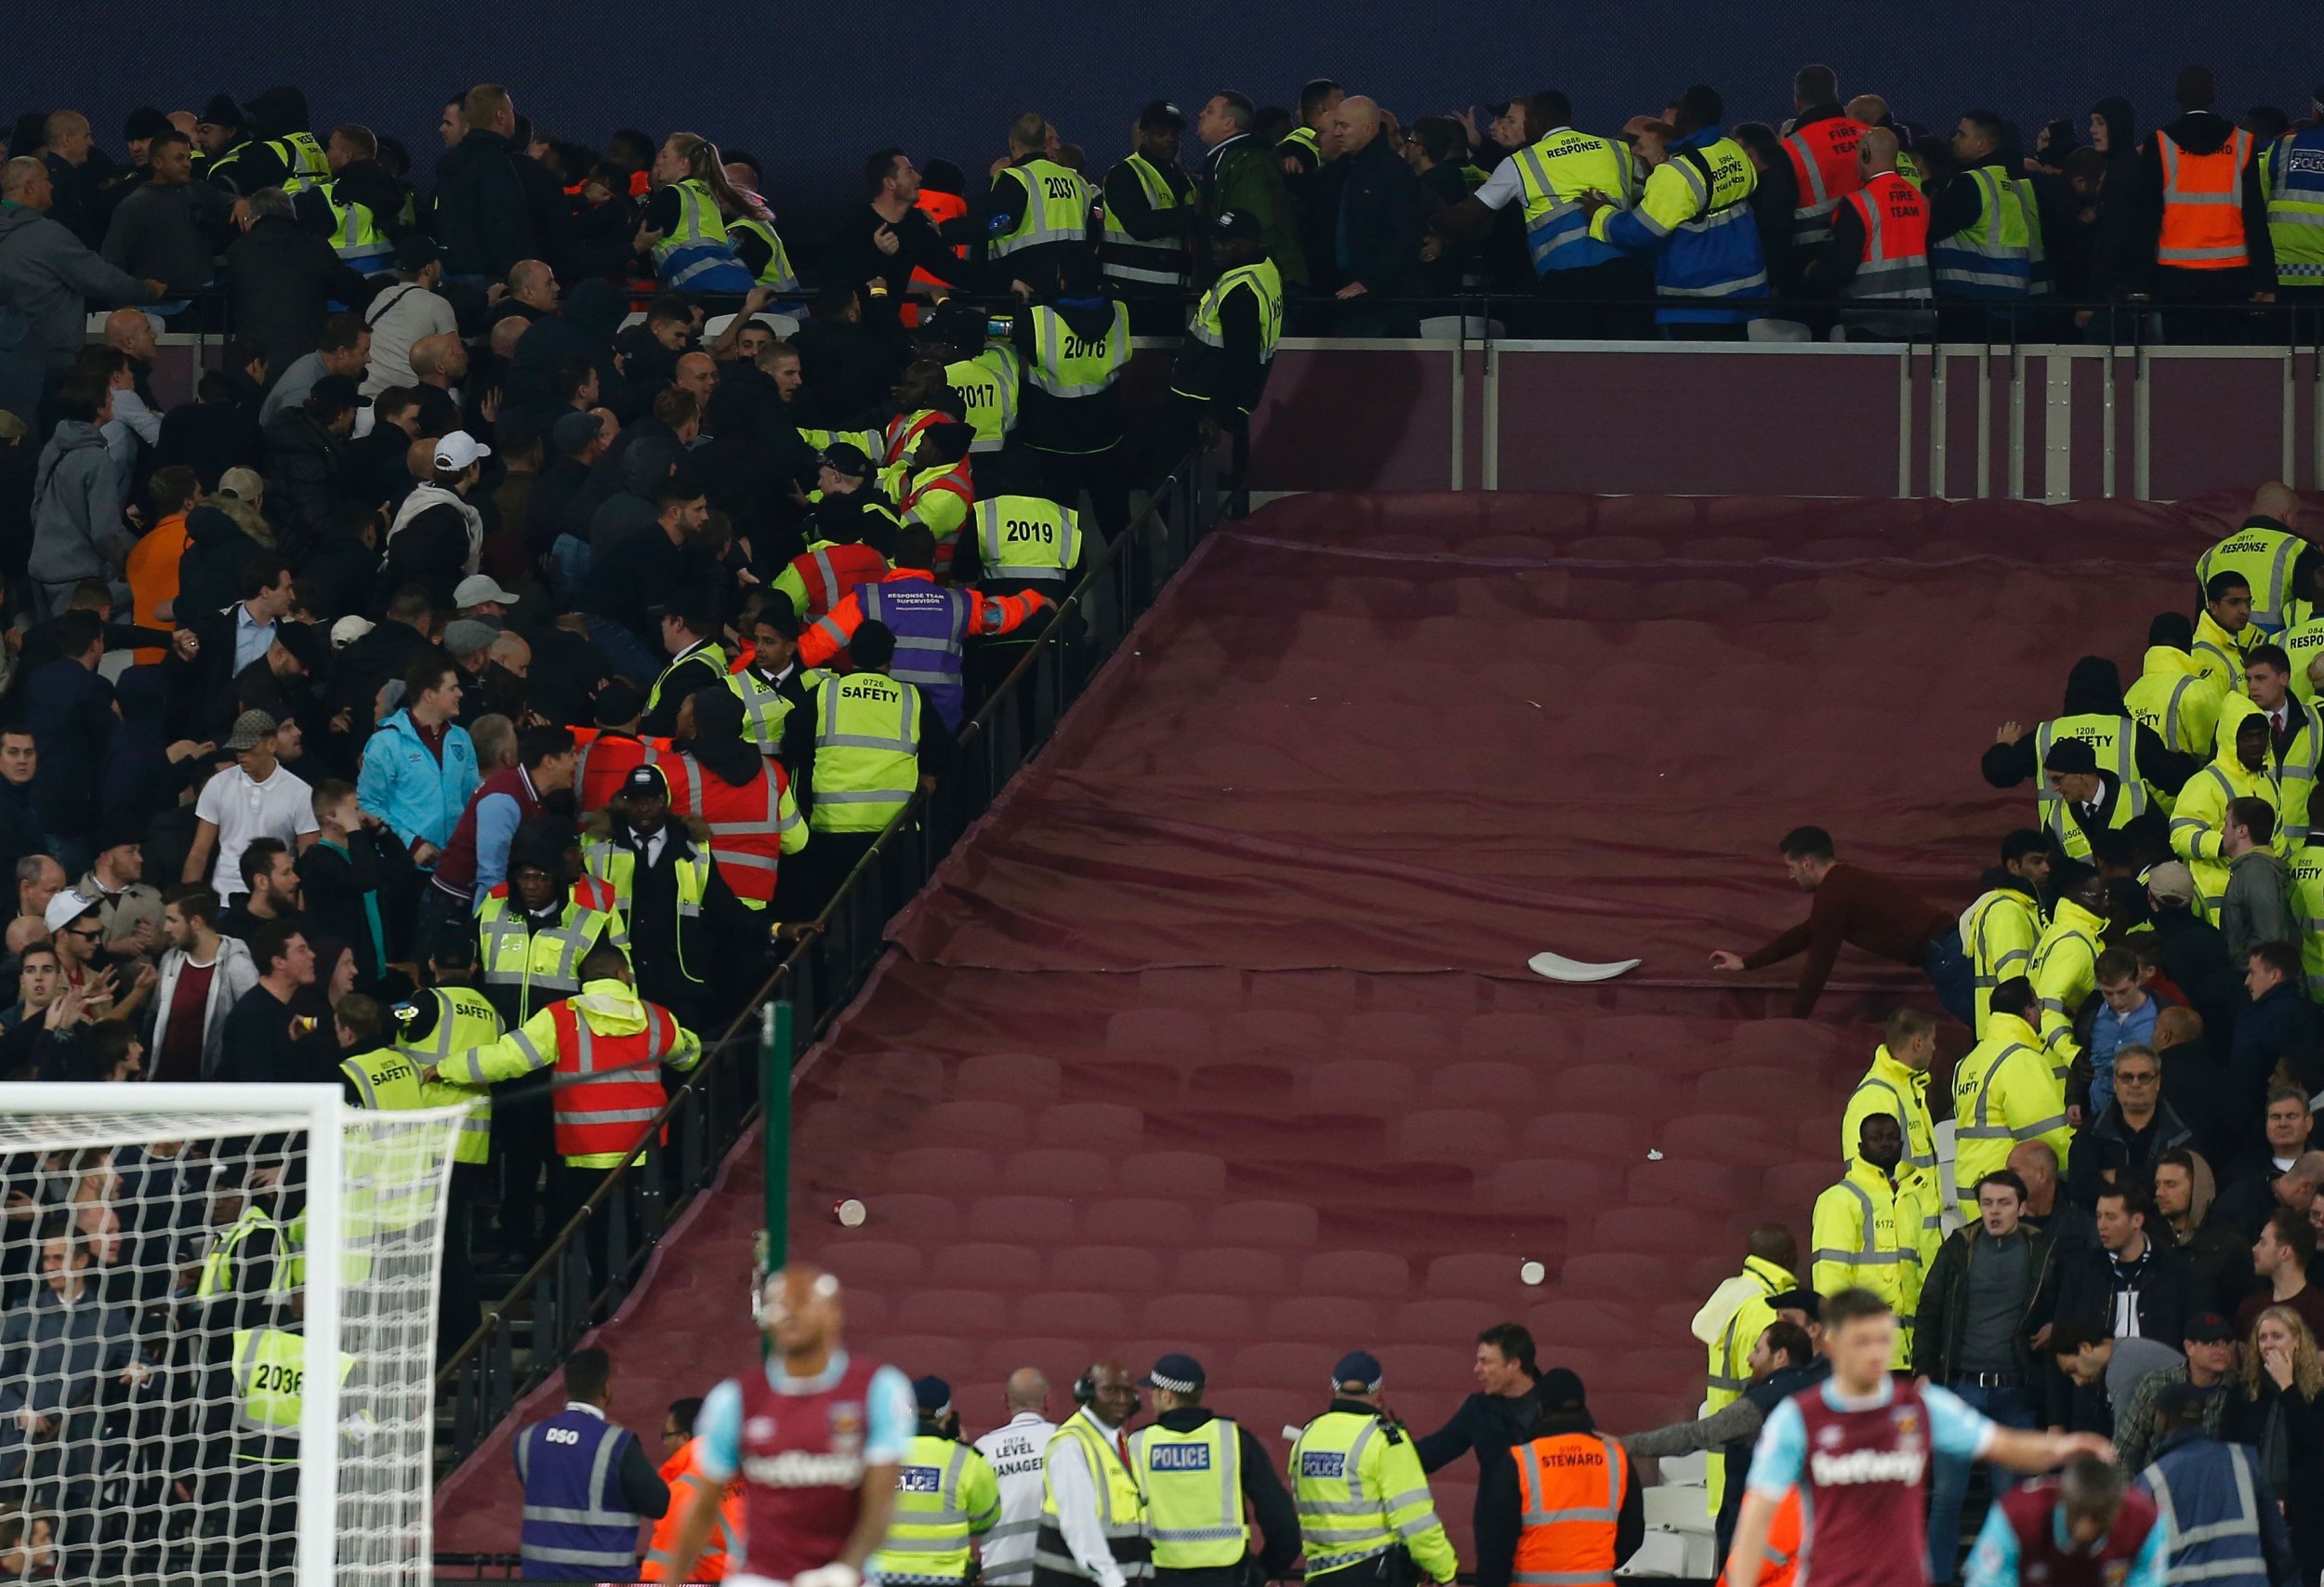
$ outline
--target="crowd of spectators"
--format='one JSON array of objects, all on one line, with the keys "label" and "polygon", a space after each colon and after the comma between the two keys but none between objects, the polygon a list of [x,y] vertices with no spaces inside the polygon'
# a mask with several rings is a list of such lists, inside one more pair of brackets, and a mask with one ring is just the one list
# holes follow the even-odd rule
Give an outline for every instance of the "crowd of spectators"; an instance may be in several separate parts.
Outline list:
[{"label": "crowd of spectators", "polygon": [[[980,530],[980,501],[1088,502],[1093,545],[1187,443],[1246,421],[1281,326],[1393,336],[1466,285],[1538,297],[1516,171],[1571,115],[1552,91],[1411,123],[1321,81],[1279,112],[1234,93],[1138,113],[1135,155],[1103,177],[1037,113],[1013,122],[983,191],[955,165],[881,149],[805,289],[746,155],[690,134],[617,133],[601,152],[548,135],[488,84],[447,102],[432,182],[398,142],[350,124],[317,136],[296,89],[131,116],[116,160],[71,110],[31,118],[0,181],[0,860],[14,869],[0,1078],[331,1079],[367,1051],[426,1050],[430,992],[475,991],[497,1037],[574,988],[506,939],[575,932],[572,958],[614,942],[642,996],[706,1030],[742,1008],[785,927],[813,918],[875,832],[818,794],[820,690],[836,675],[911,671],[858,589],[899,581],[961,592],[953,670],[919,681],[913,773],[925,787],[993,673],[957,651],[1037,634],[1049,590]],[[1952,1087],[1960,1209],[1939,1191],[1934,1022],[1900,1012],[1842,1126],[1847,1177],[1816,1204],[1807,1267],[1789,1235],[1753,1242],[1782,1279],[1733,1357],[1768,1382],[1814,1373],[1816,1295],[1869,1287],[1917,1321],[1896,1367],[1978,1391],[1989,1414],[2105,1430],[2172,1372],[2217,1395],[2220,1430],[2258,1448],[2312,1572],[2324,1568],[2324,1291],[2314,1288],[2324,1168],[2308,1099],[2324,1088],[2324,952],[2305,812],[2324,738],[2311,698],[2316,556],[2258,639],[2249,582],[2206,573],[2200,615],[2157,617],[2146,665],[2169,701],[2150,712],[2103,659],[2075,668],[2060,723],[2000,735],[1986,777],[2040,787],[2042,830],[2012,836],[1961,924],[1799,831],[1783,847],[1816,904],[1808,923],[1727,970],[1809,955],[1797,1011],[1808,1012],[1843,940],[1922,966],[1977,1038]],[[282,1310],[297,1188],[246,1153],[160,1146],[9,1161],[0,1268],[0,1485],[96,1481],[110,1424],[174,1373],[219,1371],[221,1342]],[[1845,114],[1869,146],[1907,154],[1935,211],[1986,168],[2025,184],[2058,298],[2133,300],[2156,294],[2152,152],[2119,99],[2032,141],[1982,111],[1932,139],[1810,68],[1790,96],[1802,124]],[[494,1107],[492,1168],[447,1256],[448,1343],[474,1324],[474,1260],[538,1252],[563,1165],[540,1097]],[[1822,312],[1785,128],[1741,123],[1769,308],[1695,325]],[[1113,383],[1080,403],[1037,324],[1103,347],[1115,314],[1175,331],[1207,285],[1164,410],[1130,417]],[[1623,129],[1608,236],[1653,230],[1625,191],[1726,134],[1719,95],[1701,86]],[[1485,1450],[1533,1383],[1529,1361],[1423,1451]],[[155,326],[223,334],[186,402],[168,401]],[[1639,258],[1614,258],[1591,284],[1645,309],[1657,290]],[[2215,134],[2207,73],[2178,83],[2180,143]],[[2238,304],[2274,298],[2264,203]],[[2269,149],[2310,126],[2254,109],[2241,126]],[[197,1492],[206,1444],[152,1481]],[[28,1510],[0,1524],[20,1550],[55,1527]],[[698,862],[699,892],[663,893],[642,879]],[[1265,263],[1273,290],[1220,296],[1216,283]],[[1189,126],[1207,151],[1193,178],[1179,164]],[[2284,492],[2254,522],[2292,522]]]},{"label": "crowd of spectators", "polygon": [[[1769,1276],[1736,1285],[1705,1312],[1719,1323],[1769,1321],[1764,1289],[1799,1281],[1792,1303],[1856,1285],[1875,1289],[1912,1319],[1893,1366],[1949,1388],[2004,1423],[2110,1434],[2131,1475],[2151,1456],[2159,1398],[2174,1384],[2200,1390],[2211,1432],[2253,1448],[2258,1471],[2283,1505],[2304,1575],[2324,1568],[2324,1143],[2313,1139],[2315,1100],[2324,1093],[2324,861],[2313,857],[2308,799],[2324,746],[2315,580],[2324,555],[2297,534],[2298,498],[2269,483],[2240,527],[2196,562],[2194,616],[2166,612],[2151,621],[2141,674],[2126,692],[2115,662],[2086,655],[2072,668],[2056,718],[2002,724],[1980,768],[1994,787],[2035,787],[2040,825],[2007,834],[1970,907],[1955,919],[1894,879],[1843,861],[1821,828],[1795,829],[1780,845],[1794,882],[1813,894],[1807,921],[1750,954],[1720,951],[1713,967],[1732,972],[1803,959],[1791,1012],[1812,1012],[1843,943],[1920,969],[1975,1040],[1938,1086],[1940,1022],[1916,1009],[1899,1009],[1845,1110],[1839,1143],[1848,1171],[1814,1206],[1807,1260],[1780,1224],[1755,1235],[1751,1253]],[[1932,1536],[1934,1579],[1952,1580],[1967,1475],[1939,1463]],[[1758,1419],[1727,1407],[1713,1432],[1724,1443]],[[1778,1351],[1754,1358],[1754,1376],[1799,1359]],[[2255,547],[2281,566],[2247,566]]]}]

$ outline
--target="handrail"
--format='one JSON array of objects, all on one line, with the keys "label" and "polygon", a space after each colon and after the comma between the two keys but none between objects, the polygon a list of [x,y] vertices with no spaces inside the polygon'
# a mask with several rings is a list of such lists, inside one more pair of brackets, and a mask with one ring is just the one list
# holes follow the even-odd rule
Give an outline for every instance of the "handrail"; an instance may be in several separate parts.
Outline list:
[{"label": "handrail", "polygon": [[[2066,316],[2087,312],[2126,332],[2106,341],[2128,349],[2153,338],[2145,334],[2148,324],[2265,324],[2295,334],[2219,343],[2185,342],[2176,346],[2240,345],[2294,350],[2324,347],[2324,315],[2304,301],[2221,303],[2098,298],[2069,298],[2053,294],[2016,300],[1971,299],[1940,295],[1923,301],[1739,296],[1717,299],[1716,307],[1749,309],[1775,320],[1984,312],[1996,324],[2023,322],[2063,328]],[[1296,290],[1287,295],[1288,334],[1303,334],[1298,322],[1314,316],[1327,323],[1337,312],[1391,310],[1433,318],[1542,310],[1551,300],[1523,292],[1457,288],[1445,291],[1367,295],[1353,307]],[[205,306],[214,311],[186,330],[202,341],[231,339],[234,291],[215,285],[174,296],[170,301]],[[1659,298],[1650,291],[1642,295],[1555,299],[1558,311],[1628,311],[1702,305],[1701,300]],[[945,299],[1005,314],[1028,306],[1012,292],[954,291]],[[738,311],[746,298],[742,293],[689,291],[682,294],[711,315]],[[1166,305],[1190,311],[1202,292],[1187,287],[1125,299],[1134,307]],[[2019,334],[1977,338],[1922,336],[1899,339],[1951,341],[1954,345],[2001,345],[2013,340],[2053,341],[2057,337]],[[806,285],[777,295],[761,312],[778,313],[803,304],[819,289]],[[636,282],[615,286],[624,301],[642,305],[663,292],[653,283]],[[2303,323],[2311,327],[2305,337],[2296,334]]]},{"label": "handrail", "polygon": [[[905,835],[918,831],[916,893],[971,820],[984,812],[1050,732],[1208,525],[1205,493],[1215,489],[1208,456],[1195,451],[1178,463],[1124,530],[1104,546],[956,740],[961,761],[931,792],[915,791],[672,1095],[641,1132],[639,1150],[612,1171],[435,1374],[438,1403],[451,1402],[450,1444],[440,1476],[469,1453],[565,1356],[656,1242],[668,1215],[706,1185],[760,1108],[756,1094],[737,1094],[722,1118],[710,1110],[714,1094],[755,1092],[756,1063],[734,1061],[736,1051],[756,1053],[759,1009],[781,995],[799,1005],[789,1061],[795,1063],[862,985],[884,947],[884,936],[866,936],[866,926],[889,919],[887,871]],[[662,1134],[673,1127],[691,1163],[668,1207],[663,1207]],[[586,1250],[591,1227],[602,1220],[608,1226],[605,1285],[591,1291]],[[512,1331],[519,1307],[533,1302],[531,1359],[522,1375],[514,1368]],[[632,1181],[642,1186],[647,1206],[636,1247],[629,1244],[628,1204]],[[1076,677],[1065,672],[1084,629],[1092,635],[1089,666]],[[1162,577],[1149,566],[1149,530],[1161,530]],[[702,1149],[714,1128],[722,1138],[715,1154]],[[1097,597],[1110,591],[1116,599],[1110,612]]]}]

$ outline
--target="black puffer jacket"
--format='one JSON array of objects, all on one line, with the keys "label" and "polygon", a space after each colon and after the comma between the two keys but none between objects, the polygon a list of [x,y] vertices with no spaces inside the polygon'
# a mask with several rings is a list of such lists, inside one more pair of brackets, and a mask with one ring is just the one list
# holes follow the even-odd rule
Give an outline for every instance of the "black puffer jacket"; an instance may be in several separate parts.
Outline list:
[{"label": "black puffer jacket", "polygon": [[373,285],[337,258],[327,241],[289,219],[269,217],[258,219],[226,250],[236,320],[242,333],[266,352],[271,377],[277,378],[297,360],[316,349],[330,302],[337,301],[358,310],[369,300]]},{"label": "black puffer jacket", "polygon": [[338,509],[345,461],[342,441],[331,433],[324,420],[310,409],[301,406],[283,409],[266,429],[269,459],[265,475],[268,504],[272,510],[279,551],[297,566],[333,529]]},{"label": "black puffer jacket", "polygon": [[2143,177],[2139,159],[2135,113],[2127,99],[2113,96],[2100,100],[2091,113],[2106,127],[2106,175],[2086,241],[2084,291],[2093,298],[2117,301],[2146,287],[2146,279],[2152,263],[2151,250],[2143,247],[2139,225]]},{"label": "black puffer jacket", "polygon": [[175,607],[178,626],[182,627],[199,614],[217,612],[236,600],[243,564],[253,555],[270,549],[248,536],[231,516],[216,507],[197,506],[187,516],[188,543],[179,565],[179,589]]},{"label": "black puffer jacket", "polygon": [[436,233],[443,246],[446,275],[504,277],[515,263],[537,253],[526,190],[514,163],[521,157],[505,137],[491,131],[472,129],[440,159],[434,205]]}]

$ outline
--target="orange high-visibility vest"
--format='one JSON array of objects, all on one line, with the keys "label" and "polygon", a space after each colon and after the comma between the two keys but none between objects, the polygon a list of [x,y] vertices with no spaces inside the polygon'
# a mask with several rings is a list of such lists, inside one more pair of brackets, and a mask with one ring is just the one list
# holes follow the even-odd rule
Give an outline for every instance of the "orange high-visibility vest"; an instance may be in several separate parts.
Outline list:
[{"label": "orange high-visibility vest", "polygon": [[681,813],[692,811],[694,787],[699,780],[699,770],[692,756],[678,751],[669,738],[637,736],[595,727],[572,730],[579,751],[575,773],[576,804],[584,816],[606,806],[631,771],[642,763],[659,765],[668,784],[671,810]]},{"label": "orange high-visibility vest", "polygon": [[[698,1439],[690,1439],[660,1470],[659,1474],[670,1491],[670,1504],[662,1518],[654,1523],[640,1579],[650,1583],[675,1580],[667,1573],[674,1560],[678,1530],[698,1494],[713,1486],[698,1469]],[[723,1581],[742,1531],[743,1507],[740,1480],[729,1484],[720,1501],[720,1519],[686,1580],[701,1583]]]},{"label": "orange high-visibility vest", "polygon": [[567,1157],[626,1154],[640,1150],[650,1123],[668,1102],[658,1062],[678,1051],[676,1035],[680,1027],[673,1016],[656,1004],[645,1002],[646,1027],[629,1034],[600,1033],[591,1028],[570,998],[550,1007],[559,1048],[554,1070],[562,1081],[553,1095],[555,1150]]},{"label": "orange high-visibility vest", "polygon": [[957,422],[949,414],[934,409],[924,409],[909,414],[902,414],[888,421],[882,433],[883,444],[882,466],[903,462],[922,432],[933,424]]},{"label": "orange high-visibility vest", "polygon": [[1792,165],[1800,201],[1794,211],[1795,241],[1804,244],[1821,243],[1831,236],[1830,216],[1840,202],[1863,185],[1857,162],[1857,147],[1867,129],[1862,124],[1842,115],[1803,124],[1782,141]]},{"label": "orange high-visibility vest", "polygon": [[737,787],[712,774],[699,781],[699,814],[708,827],[710,853],[735,896],[748,905],[765,906],[773,898],[782,854],[781,840],[786,826],[796,826],[800,818],[794,808],[786,824],[782,815],[782,796],[787,786],[787,775],[778,761],[764,760],[755,780]]},{"label": "orange high-visibility vest", "polygon": [[2253,150],[2251,134],[2238,128],[2227,144],[2207,156],[2189,153],[2160,130],[2154,135],[2163,172],[2162,216],[2156,258],[2159,264],[2179,269],[2213,270],[2241,267],[2250,263],[2242,209],[2242,179]]},{"label": "orange high-visibility vest", "polygon": [[1933,297],[1933,279],[1928,258],[1926,204],[1919,189],[1895,172],[1883,172],[1844,201],[1856,211],[1866,235],[1858,270],[1847,291],[1849,297],[1925,298]]},{"label": "orange high-visibility vest", "polygon": [[[1802,1539],[1802,1514],[1798,1488],[1789,1490],[1772,1518],[1763,1554],[1760,1587],[1791,1587],[1797,1574],[1797,1559]],[[1723,1561],[1716,1587],[1729,1587],[1726,1568]]]},{"label": "orange high-visibility vest", "polygon": [[1591,1432],[1541,1437],[1511,1451],[1518,1465],[1524,1524],[1514,1556],[1513,1587],[1611,1587],[1617,1564],[1616,1533],[1628,1475],[1628,1456],[1618,1443]]},{"label": "orange high-visibility vest", "polygon": [[799,615],[802,618],[822,618],[856,586],[882,578],[889,570],[888,561],[876,550],[859,542],[820,542],[792,560],[791,567],[799,573],[808,599],[808,609]]},{"label": "orange high-visibility vest", "polygon": [[[937,227],[968,215],[968,203],[964,196],[923,189],[916,198],[914,206],[922,211]],[[951,289],[923,268],[916,265],[907,283],[907,294],[931,295]],[[921,308],[917,301],[906,300],[899,309],[900,321],[907,327],[917,326]],[[966,245],[956,245],[952,249],[956,257],[966,258]]]}]

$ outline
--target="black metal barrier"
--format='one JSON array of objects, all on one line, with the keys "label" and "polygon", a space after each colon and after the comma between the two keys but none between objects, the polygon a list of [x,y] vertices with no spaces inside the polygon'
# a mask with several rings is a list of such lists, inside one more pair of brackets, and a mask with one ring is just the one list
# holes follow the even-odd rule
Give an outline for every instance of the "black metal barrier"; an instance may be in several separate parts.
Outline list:
[{"label": "black metal barrier", "polygon": [[861,987],[883,951],[886,921],[923,887],[953,845],[1047,741],[1062,718],[1219,517],[1222,497],[1211,457],[1191,453],[1162,483],[1129,527],[1090,561],[1078,583],[960,733],[953,772],[900,811],[779,964],[643,1131],[641,1156],[611,1173],[437,1372],[436,1478],[441,1481],[629,1294],[660,1237],[694,1197],[709,1187],[729,1153],[757,1117],[760,1010],[778,998],[791,1001],[794,1063]]}]

